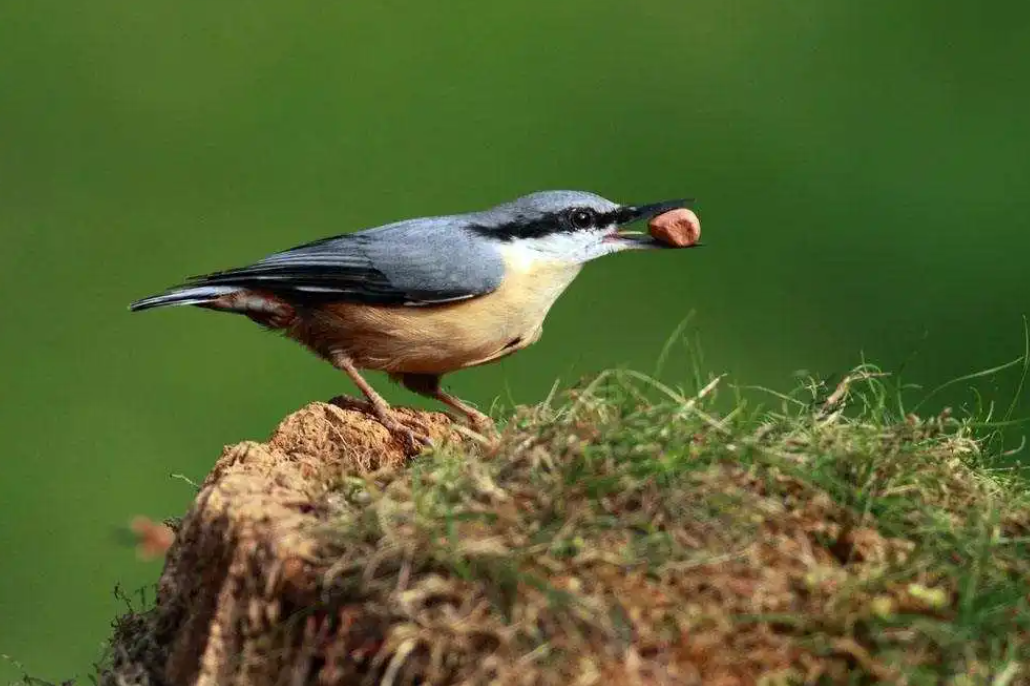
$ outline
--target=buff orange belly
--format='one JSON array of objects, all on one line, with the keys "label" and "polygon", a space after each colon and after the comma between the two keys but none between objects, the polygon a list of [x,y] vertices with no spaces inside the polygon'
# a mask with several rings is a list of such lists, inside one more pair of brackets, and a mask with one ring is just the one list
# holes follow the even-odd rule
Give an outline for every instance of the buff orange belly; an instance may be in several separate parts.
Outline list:
[{"label": "buff orange belly", "polygon": [[343,303],[325,305],[301,314],[288,329],[288,334],[324,356],[333,350],[343,352],[360,368],[386,371],[392,373],[440,374],[493,361],[528,346],[540,337],[543,322],[550,307],[579,271],[577,265],[513,265],[502,285],[492,293],[472,299],[444,305],[420,307],[388,307]]}]

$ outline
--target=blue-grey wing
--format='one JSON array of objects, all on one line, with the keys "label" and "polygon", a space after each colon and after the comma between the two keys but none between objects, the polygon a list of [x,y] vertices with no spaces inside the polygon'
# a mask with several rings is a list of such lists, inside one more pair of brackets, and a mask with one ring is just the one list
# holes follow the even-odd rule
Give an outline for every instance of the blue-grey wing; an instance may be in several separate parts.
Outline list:
[{"label": "blue-grey wing", "polygon": [[266,290],[298,303],[331,301],[389,305],[432,305],[476,297],[493,291],[500,285],[503,275],[503,261],[492,245],[462,228],[460,223],[450,218],[432,218],[407,221],[361,232],[324,239],[272,255],[252,265],[195,277],[189,286],[234,286]]}]

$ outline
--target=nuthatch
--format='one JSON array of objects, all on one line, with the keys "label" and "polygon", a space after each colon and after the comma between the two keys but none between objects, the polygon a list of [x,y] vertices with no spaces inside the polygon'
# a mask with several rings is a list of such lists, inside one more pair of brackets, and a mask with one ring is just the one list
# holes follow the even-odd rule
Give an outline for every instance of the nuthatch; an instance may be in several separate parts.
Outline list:
[{"label": "nuthatch", "polygon": [[500,359],[539,340],[546,313],[587,261],[623,250],[666,247],[646,234],[622,230],[625,225],[686,206],[687,200],[635,206],[620,205],[592,193],[576,191],[537,192],[480,212],[413,219],[308,243],[268,257],[252,265],[194,277],[186,283],[130,305],[133,311],[176,305],[187,305],[242,314],[303,344],[349,376],[366,397],[375,416],[386,428],[415,442],[428,443],[428,428],[391,412],[388,403],[361,377],[359,370],[382,370],[416,393],[436,399],[464,415],[479,432],[493,429],[490,418],[441,388],[441,375]]}]

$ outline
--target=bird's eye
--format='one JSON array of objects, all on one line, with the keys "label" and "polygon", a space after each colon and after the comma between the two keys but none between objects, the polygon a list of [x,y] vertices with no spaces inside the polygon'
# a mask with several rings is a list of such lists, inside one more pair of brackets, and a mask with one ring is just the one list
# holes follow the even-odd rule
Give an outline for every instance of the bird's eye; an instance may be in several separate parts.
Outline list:
[{"label": "bird's eye", "polygon": [[578,209],[572,211],[570,215],[570,222],[575,229],[588,229],[593,226],[595,217],[594,213],[588,209]]}]

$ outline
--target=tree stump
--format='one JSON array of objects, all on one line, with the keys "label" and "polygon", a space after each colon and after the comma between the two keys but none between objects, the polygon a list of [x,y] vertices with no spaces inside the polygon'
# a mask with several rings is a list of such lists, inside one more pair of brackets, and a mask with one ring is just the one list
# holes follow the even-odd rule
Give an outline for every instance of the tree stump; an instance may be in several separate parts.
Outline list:
[{"label": "tree stump", "polygon": [[[337,683],[325,650],[330,650],[327,618],[303,610],[318,605],[318,538],[313,534],[321,523],[327,490],[348,475],[361,476],[405,462],[410,456],[402,442],[354,404],[313,403],[285,418],[266,443],[244,442],[227,447],[202,485],[190,509],[177,527],[159,583],[156,608],[123,618],[115,629],[109,669],[101,676],[103,684],[130,684],[220,686],[266,684]],[[440,438],[448,432],[449,420],[444,414],[399,409],[431,426]],[[356,615],[351,619],[358,624],[366,620]]]}]

